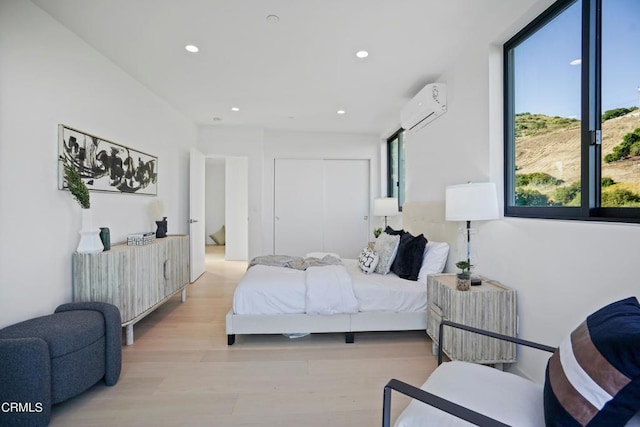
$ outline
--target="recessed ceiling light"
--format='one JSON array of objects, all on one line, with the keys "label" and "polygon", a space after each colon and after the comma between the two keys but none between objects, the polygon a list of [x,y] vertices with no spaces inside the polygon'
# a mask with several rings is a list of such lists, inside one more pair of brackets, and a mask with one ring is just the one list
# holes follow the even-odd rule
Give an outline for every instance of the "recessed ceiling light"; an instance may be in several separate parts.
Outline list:
[{"label": "recessed ceiling light", "polygon": [[196,53],[200,50],[199,49],[197,46],[189,44],[190,45],[186,45],[185,48],[188,52],[195,53]]},{"label": "recessed ceiling light", "polygon": [[342,115],[346,113],[345,110],[339,110],[338,109],[337,114]]},{"label": "recessed ceiling light", "polygon": [[266,16],[266,21],[271,24],[275,24],[279,22],[280,19],[279,16],[273,14]]},{"label": "recessed ceiling light", "polygon": [[364,50],[361,50],[357,52],[356,55],[358,58],[366,58],[369,54],[368,52]]},{"label": "recessed ceiling light", "polygon": [[235,112],[237,112],[241,110],[237,107],[232,107],[231,110]]}]

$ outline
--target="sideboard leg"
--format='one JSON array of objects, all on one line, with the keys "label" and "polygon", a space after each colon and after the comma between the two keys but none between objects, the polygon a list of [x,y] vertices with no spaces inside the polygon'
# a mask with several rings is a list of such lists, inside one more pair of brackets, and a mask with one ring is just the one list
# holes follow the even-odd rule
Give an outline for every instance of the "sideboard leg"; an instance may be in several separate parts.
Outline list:
[{"label": "sideboard leg", "polygon": [[186,300],[186,286],[181,292],[181,302],[185,302]]}]

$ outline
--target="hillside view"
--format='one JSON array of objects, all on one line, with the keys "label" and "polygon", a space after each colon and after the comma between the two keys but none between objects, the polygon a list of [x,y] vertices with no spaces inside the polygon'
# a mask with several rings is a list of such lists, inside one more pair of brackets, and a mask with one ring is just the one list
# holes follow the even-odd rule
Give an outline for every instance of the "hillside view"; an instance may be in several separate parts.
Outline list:
[{"label": "hillside view", "polygon": [[[516,115],[516,206],[580,206],[580,121],[572,118],[552,117],[541,114],[520,113]],[[630,207],[640,207],[640,118],[636,107],[608,110],[603,114],[602,133],[602,206],[609,207],[619,206]]]}]

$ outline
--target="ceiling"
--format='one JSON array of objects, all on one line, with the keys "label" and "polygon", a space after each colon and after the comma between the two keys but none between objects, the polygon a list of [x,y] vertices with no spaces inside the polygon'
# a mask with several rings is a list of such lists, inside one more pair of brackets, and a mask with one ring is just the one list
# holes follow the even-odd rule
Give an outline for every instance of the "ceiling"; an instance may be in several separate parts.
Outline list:
[{"label": "ceiling", "polygon": [[[255,127],[263,129],[360,133],[383,135],[399,125],[399,111],[425,84],[433,82],[456,60],[468,51],[504,37],[504,32],[534,4],[534,0],[163,0],[31,0],[106,57],[198,125]],[[199,53],[188,53],[184,47],[188,44],[199,46]],[[361,60],[355,55],[358,50],[368,50],[369,56]],[[267,15],[278,15],[279,22],[269,23]]]}]

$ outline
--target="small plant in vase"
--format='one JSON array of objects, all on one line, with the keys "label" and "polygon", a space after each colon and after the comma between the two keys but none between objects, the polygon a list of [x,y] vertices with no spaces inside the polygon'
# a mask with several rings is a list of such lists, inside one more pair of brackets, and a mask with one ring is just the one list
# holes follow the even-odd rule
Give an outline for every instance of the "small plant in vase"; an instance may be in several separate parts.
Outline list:
[{"label": "small plant in vase", "polygon": [[470,271],[473,266],[467,261],[457,261],[456,266],[462,271],[459,273],[457,273],[457,289],[462,291],[466,291],[470,289],[471,283],[471,275]]},{"label": "small plant in vase", "polygon": [[376,228],[373,232],[375,238],[377,239],[383,231],[383,229],[381,228]]},{"label": "small plant in vase", "polygon": [[76,167],[70,163],[66,157],[60,156],[59,159],[63,166],[64,177],[66,182],[67,188],[78,203],[82,209],[82,228],[80,231],[80,241],[77,248],[77,252],[82,253],[98,253],[103,251],[104,247],[99,236],[100,229],[93,229],[90,206],[90,197],[89,190],[80,175]]}]

